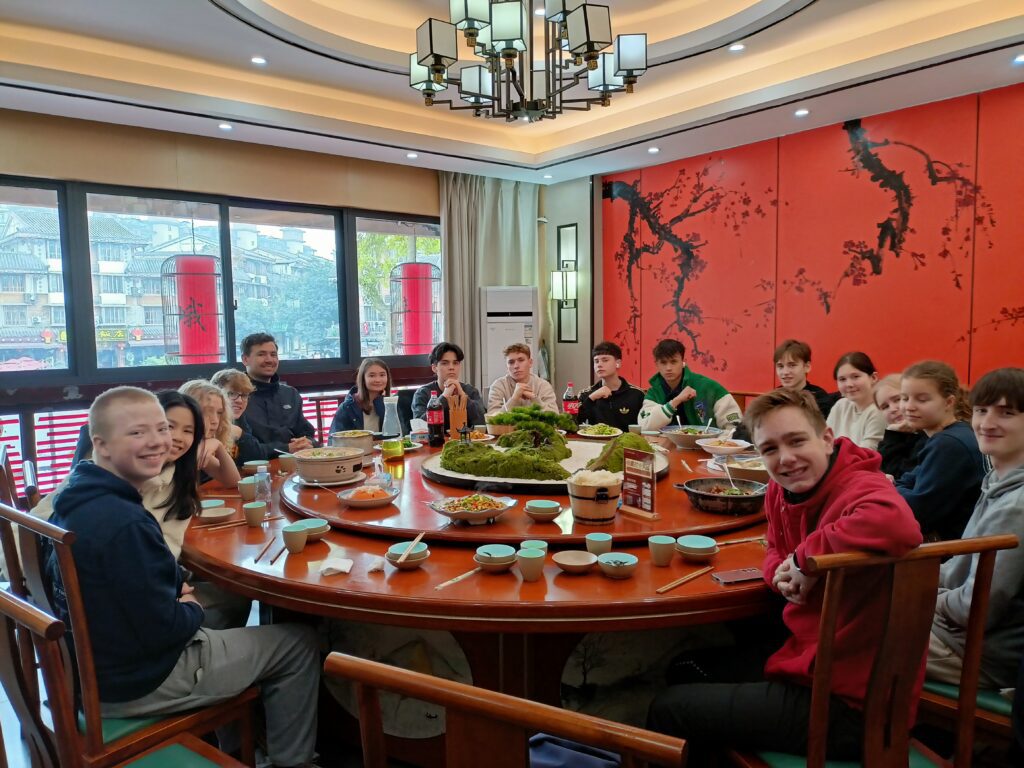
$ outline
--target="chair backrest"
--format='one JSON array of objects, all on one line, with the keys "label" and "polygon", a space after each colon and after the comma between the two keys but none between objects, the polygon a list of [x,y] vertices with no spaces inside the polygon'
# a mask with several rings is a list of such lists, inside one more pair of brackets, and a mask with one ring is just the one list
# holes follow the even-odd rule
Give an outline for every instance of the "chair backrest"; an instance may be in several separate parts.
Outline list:
[{"label": "chair backrest", "polygon": [[18,497],[11,464],[6,445],[0,445],[0,502],[14,507],[18,506]]},{"label": "chair backrest", "polygon": [[73,684],[77,675],[77,690],[85,720],[85,732],[82,738],[76,728],[74,735],[80,742],[80,749],[92,755],[103,750],[101,712],[88,625],[71,548],[76,534],[0,503],[0,544],[9,539],[10,524],[16,525],[20,544],[20,564],[28,597],[33,603],[51,614],[55,613],[46,587],[45,568],[42,543],[47,541],[56,558],[66,602],[74,652],[72,657],[64,643],[65,691],[70,701],[75,701],[75,688]]},{"label": "chair backrest", "polygon": [[[910,714],[934,616],[940,564],[948,557],[976,553],[979,558],[969,620],[977,633],[983,631],[996,551],[1018,546],[1017,536],[1005,535],[924,544],[900,558],[879,556],[863,553],[844,553],[807,558],[806,572],[826,576],[812,689],[811,713],[808,731],[807,768],[823,768],[825,759],[835,628],[848,572],[854,569],[884,569],[890,586],[887,614],[872,670],[863,710],[865,723],[863,763],[867,768],[906,768],[909,757]],[[973,705],[969,716],[962,713],[958,738],[958,753],[967,744],[967,761],[954,763],[957,767],[970,765],[970,746],[973,735]],[[974,690],[970,692],[970,702],[975,700],[977,675]]]},{"label": "chair backrest", "polygon": [[619,753],[625,766],[635,766],[637,760],[668,766],[685,766],[686,743],[680,739],[441,678],[335,652],[329,655],[325,664],[325,674],[354,681],[359,710],[364,765],[368,768],[384,768],[387,759],[377,690],[385,690],[443,706],[446,711],[446,768],[471,768],[486,763],[489,768],[518,768],[529,765],[528,739],[533,733],[544,732]]},{"label": "chair backrest", "polygon": [[[73,708],[65,687],[62,656],[59,643],[64,633],[64,624],[20,597],[0,590],[0,678],[15,713],[34,768],[78,768],[81,764]],[[25,670],[19,662],[19,636],[28,636],[38,658],[48,696],[48,705],[56,736],[46,726]],[[31,674],[34,683],[34,669]]]},{"label": "chair backrest", "polygon": [[41,500],[35,463],[25,458],[22,463],[22,473],[23,479],[25,504],[26,509],[30,511],[36,507]]}]

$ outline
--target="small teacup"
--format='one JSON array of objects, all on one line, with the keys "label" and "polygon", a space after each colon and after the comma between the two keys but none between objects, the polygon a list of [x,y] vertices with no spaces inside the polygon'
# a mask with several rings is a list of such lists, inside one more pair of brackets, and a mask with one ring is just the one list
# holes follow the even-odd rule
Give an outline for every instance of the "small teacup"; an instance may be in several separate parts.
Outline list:
[{"label": "small teacup", "polygon": [[671,563],[675,549],[675,538],[665,535],[653,535],[648,538],[648,542],[652,564],[661,567],[667,566]]},{"label": "small teacup", "polygon": [[543,572],[546,558],[546,554],[543,550],[530,548],[525,548],[518,551],[516,557],[519,570],[522,577],[525,582],[534,582],[540,580],[543,576]]},{"label": "small teacup", "polygon": [[301,553],[306,546],[308,534],[307,530],[303,528],[290,530],[288,525],[282,531],[283,540],[289,553],[296,554]]},{"label": "small teacup", "polygon": [[641,434],[641,428],[639,424],[630,424],[628,427],[629,432],[635,434]]},{"label": "small teacup", "polygon": [[548,550],[548,542],[541,540],[527,540],[520,543],[520,549],[536,549],[546,553]]},{"label": "small teacup", "polygon": [[297,467],[297,462],[295,456],[291,454],[280,454],[278,457],[278,471],[283,474],[289,474],[295,472]]},{"label": "small teacup", "polygon": [[251,502],[255,500],[256,488],[255,477],[249,476],[241,479],[238,483],[238,488],[240,496],[243,502]]},{"label": "small teacup", "polygon": [[600,555],[611,551],[612,543],[612,534],[596,532],[587,534],[585,538],[586,546],[587,551],[595,555]]},{"label": "small teacup", "polygon": [[265,519],[267,511],[267,504],[263,501],[254,501],[243,504],[243,515],[248,526],[253,527],[260,527]]}]

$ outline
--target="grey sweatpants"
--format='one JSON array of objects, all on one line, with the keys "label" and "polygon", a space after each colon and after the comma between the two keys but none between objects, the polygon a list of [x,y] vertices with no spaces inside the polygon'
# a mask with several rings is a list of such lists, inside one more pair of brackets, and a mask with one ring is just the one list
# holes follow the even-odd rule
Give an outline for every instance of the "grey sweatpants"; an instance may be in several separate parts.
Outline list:
[{"label": "grey sweatpants", "polygon": [[320,661],[315,630],[295,623],[224,630],[200,629],[185,648],[172,672],[156,690],[134,701],[101,704],[104,717],[130,717],[169,714],[214,704],[238,694],[252,685],[259,685],[266,715],[268,756],[277,766],[297,766],[312,760],[315,747]]}]

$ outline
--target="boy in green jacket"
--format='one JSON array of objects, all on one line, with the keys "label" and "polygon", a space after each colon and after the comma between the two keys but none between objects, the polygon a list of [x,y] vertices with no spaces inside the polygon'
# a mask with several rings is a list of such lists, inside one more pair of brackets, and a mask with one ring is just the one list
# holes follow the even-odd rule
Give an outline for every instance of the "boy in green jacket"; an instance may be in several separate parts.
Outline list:
[{"label": "boy in green jacket", "polygon": [[739,426],[742,416],[741,410],[732,395],[719,383],[705,376],[695,373],[684,365],[685,347],[679,341],[672,339],[663,339],[654,347],[653,354],[658,371],[649,381],[650,385],[640,412],[639,423],[642,430],[657,430],[674,421],[677,415],[683,424],[707,424],[712,417],[719,428],[727,429]]}]

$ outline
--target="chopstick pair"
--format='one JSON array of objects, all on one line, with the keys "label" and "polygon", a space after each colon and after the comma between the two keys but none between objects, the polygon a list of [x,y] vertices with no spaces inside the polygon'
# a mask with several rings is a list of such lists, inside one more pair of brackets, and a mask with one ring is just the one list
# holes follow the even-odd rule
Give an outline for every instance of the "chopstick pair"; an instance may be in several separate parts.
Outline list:
[{"label": "chopstick pair", "polygon": [[668,592],[713,570],[715,566],[707,566],[701,569],[662,586],[656,590],[656,593],[661,594]]},{"label": "chopstick pair", "polygon": [[717,542],[718,546],[754,542],[766,542],[765,534],[759,536],[721,541]]},{"label": "chopstick pair", "polygon": [[[254,564],[260,560],[269,550],[278,537],[272,536],[271,538],[264,547],[254,559]],[[273,565],[287,549],[287,545],[282,545],[281,549],[269,560],[269,565]]]},{"label": "chopstick pair", "polygon": [[473,569],[451,579],[435,586],[434,589],[439,590],[459,582],[483,570],[479,566]]},{"label": "chopstick pair", "polygon": [[[219,530],[241,526],[247,524],[247,521],[243,520],[226,523],[211,524],[199,526],[194,526],[199,529],[210,531]],[[262,522],[268,522],[283,519],[284,515],[279,515],[267,518]]]},{"label": "chopstick pair", "polygon": [[425,534],[425,531],[421,531],[409,545],[405,549],[395,564],[400,564],[405,562],[407,558],[413,550],[423,538]]}]

